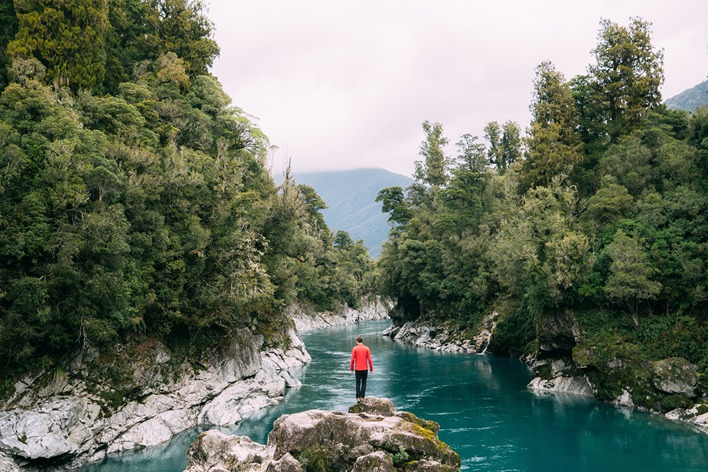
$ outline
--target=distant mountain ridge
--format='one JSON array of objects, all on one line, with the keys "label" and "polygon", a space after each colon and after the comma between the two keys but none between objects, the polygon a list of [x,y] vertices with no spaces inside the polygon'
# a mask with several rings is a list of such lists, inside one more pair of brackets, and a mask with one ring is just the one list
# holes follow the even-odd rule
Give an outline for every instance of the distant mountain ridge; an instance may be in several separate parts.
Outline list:
[{"label": "distant mountain ridge", "polygon": [[683,110],[692,112],[697,110],[701,106],[708,106],[708,79],[699,84],[676,95],[670,98],[665,101],[666,106],[670,109]]},{"label": "distant mountain ridge", "polygon": [[362,239],[373,258],[378,258],[381,253],[382,244],[387,239],[390,227],[387,214],[382,213],[381,204],[374,201],[381,189],[396,186],[407,187],[413,182],[411,178],[382,169],[357,169],[355,170],[306,173],[296,173],[293,178],[297,184],[304,184],[312,187],[329,207],[322,212],[328,226],[332,231],[341,230],[347,231],[354,240]]}]

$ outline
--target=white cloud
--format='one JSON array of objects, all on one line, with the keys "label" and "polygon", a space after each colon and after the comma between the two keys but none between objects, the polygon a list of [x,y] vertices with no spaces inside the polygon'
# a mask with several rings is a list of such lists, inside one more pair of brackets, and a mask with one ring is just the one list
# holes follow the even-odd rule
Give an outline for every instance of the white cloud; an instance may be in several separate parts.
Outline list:
[{"label": "white cloud", "polygon": [[417,1],[211,0],[207,2],[222,54],[212,70],[237,105],[258,118],[261,128],[282,151],[275,157],[274,168],[279,171],[286,151],[296,172],[375,167],[411,175],[423,134],[420,124],[425,120],[439,121],[453,145],[464,132],[480,135],[486,122],[513,120],[526,127],[535,66],[548,59],[568,78],[584,73],[591,60],[601,17],[626,25],[630,16],[638,16],[653,23],[653,44],[665,51],[665,84],[662,92],[666,99],[706,79],[708,43],[708,3],[701,0],[667,1],[649,0],[555,1],[501,0],[493,2],[438,0]]}]

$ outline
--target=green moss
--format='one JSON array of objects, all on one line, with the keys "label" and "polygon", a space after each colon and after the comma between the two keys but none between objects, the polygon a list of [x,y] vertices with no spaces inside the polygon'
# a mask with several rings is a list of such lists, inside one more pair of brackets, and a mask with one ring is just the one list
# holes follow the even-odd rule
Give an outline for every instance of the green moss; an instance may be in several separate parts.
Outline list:
[{"label": "green moss", "polygon": [[317,445],[303,449],[295,457],[301,464],[306,472],[334,472],[330,465],[330,459],[326,449],[320,445]]}]

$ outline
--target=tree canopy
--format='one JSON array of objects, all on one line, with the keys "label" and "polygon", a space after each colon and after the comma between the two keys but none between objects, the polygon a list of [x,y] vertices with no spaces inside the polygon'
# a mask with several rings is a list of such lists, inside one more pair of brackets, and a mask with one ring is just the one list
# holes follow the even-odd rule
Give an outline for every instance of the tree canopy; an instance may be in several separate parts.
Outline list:
[{"label": "tree canopy", "polygon": [[39,1],[14,3],[13,12],[5,5],[0,16],[17,18],[16,29],[2,31],[1,79],[8,82],[0,92],[0,361],[0,392],[16,376],[35,368],[61,366],[73,352],[89,348],[105,352],[120,344],[156,338],[170,345],[191,344],[200,339],[217,339],[245,327],[264,334],[267,342],[275,342],[288,326],[283,310],[294,302],[311,305],[317,309],[333,309],[342,304],[357,305],[371,292],[371,263],[362,241],[352,241],[346,233],[331,234],[320,212],[325,205],[313,189],[287,180],[278,188],[266,170],[267,137],[241,109],[232,105],[218,82],[207,70],[218,50],[211,36],[211,24],[202,16],[202,2],[181,0]]},{"label": "tree canopy", "polygon": [[[521,147],[514,127],[491,122],[485,128],[486,144],[468,133],[459,138],[459,154],[442,189],[429,180],[404,189],[387,189],[379,195],[395,224],[378,264],[382,292],[397,303],[396,315],[410,320],[420,318],[457,323],[464,329],[477,327],[484,316],[496,311],[500,316],[493,342],[495,352],[534,353],[544,332],[557,314],[574,313],[583,320],[589,339],[602,345],[608,337],[623,345],[635,346],[648,358],[683,356],[707,372],[708,254],[708,168],[706,110],[691,113],[668,110],[660,105],[659,87],[663,80],[662,53],[653,47],[648,23],[632,17],[628,28],[606,20],[601,21],[594,64],[588,67],[588,75],[567,79],[548,61],[537,66],[531,105],[532,119]],[[426,151],[441,140],[431,140],[430,125],[424,125]],[[434,154],[442,157],[444,148]]]}]

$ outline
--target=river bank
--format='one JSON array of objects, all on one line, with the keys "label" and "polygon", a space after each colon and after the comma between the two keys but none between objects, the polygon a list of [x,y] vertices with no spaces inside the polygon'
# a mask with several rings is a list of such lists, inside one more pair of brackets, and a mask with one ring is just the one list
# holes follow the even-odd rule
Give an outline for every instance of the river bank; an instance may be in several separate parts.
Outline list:
[{"label": "river bank", "polygon": [[[545,335],[537,354],[522,356],[522,360],[535,375],[526,387],[537,394],[567,394],[592,397],[605,400],[599,392],[599,387],[593,383],[593,374],[597,371],[592,368],[591,361],[582,362],[583,351],[577,347],[583,338],[582,331],[573,319],[557,325]],[[682,396],[690,401],[690,406],[674,408],[664,411],[638,406],[633,401],[631,387],[624,386],[616,397],[608,402],[620,408],[634,408],[662,416],[672,421],[689,424],[701,433],[708,434],[708,399],[696,396],[697,386],[696,367],[681,357],[652,361],[646,368],[646,384],[660,394]],[[465,328],[449,323],[434,323],[423,321],[409,321],[394,323],[384,334],[398,341],[442,352],[452,352],[490,354],[494,352],[493,337],[499,315],[495,311],[485,318],[476,329]],[[618,371],[627,366],[620,359],[612,359],[602,367],[609,369],[605,374],[611,376],[613,368]]]},{"label": "river bank", "polygon": [[264,338],[245,329],[234,334],[226,344],[214,348],[203,359],[175,363],[171,352],[159,342],[149,341],[137,347],[138,355],[131,358],[129,367],[131,380],[129,396],[93,385],[86,380],[91,376],[90,368],[100,361],[98,352],[85,351],[71,362],[71,372],[46,372],[16,383],[14,395],[0,407],[0,472],[13,471],[40,465],[43,469],[65,470],[101,460],[109,454],[155,446],[169,440],[178,433],[202,424],[218,426],[232,425],[260,410],[281,401],[286,389],[301,384],[289,371],[310,362],[310,357],[297,331],[384,317],[386,312],[379,305],[367,306],[360,311],[345,309],[335,313],[315,314],[294,307],[289,314],[298,328],[287,330],[286,348],[263,348]]}]

